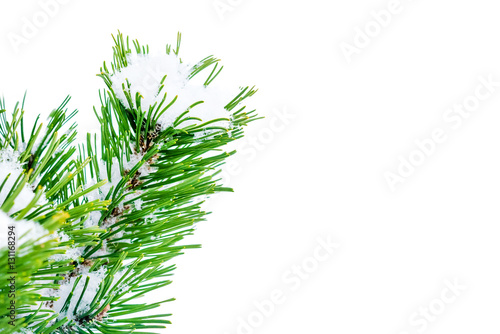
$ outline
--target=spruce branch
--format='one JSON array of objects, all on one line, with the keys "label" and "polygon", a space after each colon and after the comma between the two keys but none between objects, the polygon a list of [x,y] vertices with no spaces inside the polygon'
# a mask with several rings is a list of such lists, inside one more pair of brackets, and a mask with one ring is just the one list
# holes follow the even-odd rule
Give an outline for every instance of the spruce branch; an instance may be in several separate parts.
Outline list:
[{"label": "spruce branch", "polygon": [[[86,142],[75,145],[76,124],[67,124],[77,112],[67,113],[68,98],[51,113],[46,128],[36,119],[29,136],[24,133],[24,101],[16,105],[10,119],[6,115],[5,101],[0,104],[0,163],[13,163],[19,168],[14,180],[7,175],[0,186],[0,194],[6,194],[1,209],[5,214],[7,225],[26,226],[33,223],[49,232],[33,241],[20,238],[16,258],[29,268],[23,273],[24,281],[18,280],[16,288],[21,294],[15,327],[8,327],[8,313],[0,313],[0,328],[11,332],[29,330],[35,333],[149,333],[170,323],[170,314],[154,314],[154,309],[175,299],[154,300],[154,292],[169,285],[175,266],[172,259],[201,245],[187,245],[183,239],[193,234],[195,224],[204,221],[208,213],[201,209],[206,197],[219,192],[233,191],[221,183],[220,168],[235,151],[225,152],[224,146],[242,137],[244,126],[259,118],[253,110],[248,111],[243,102],[257,92],[254,87],[244,87],[226,100],[220,97],[228,94],[213,87],[223,67],[217,58],[210,56],[191,66],[179,58],[181,37],[178,33],[176,46],[167,45],[163,54],[150,54],[150,48],[119,33],[114,37],[113,60],[109,65],[104,62],[99,75],[107,87],[99,92],[101,105],[93,110],[100,127],[100,134],[87,134]],[[16,202],[20,194],[29,194],[30,201]],[[137,303],[137,298],[148,296],[151,302]],[[2,295],[8,292],[8,286],[0,285]],[[0,252],[9,251],[1,247]]]}]

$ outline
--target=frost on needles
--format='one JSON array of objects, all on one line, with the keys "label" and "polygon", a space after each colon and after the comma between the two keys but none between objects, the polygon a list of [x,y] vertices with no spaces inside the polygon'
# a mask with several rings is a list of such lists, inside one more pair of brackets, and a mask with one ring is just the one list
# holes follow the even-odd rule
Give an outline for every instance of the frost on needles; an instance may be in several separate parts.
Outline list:
[{"label": "frost on needles", "polygon": [[[4,101],[0,101],[0,287],[0,333],[152,333],[168,324],[170,314],[157,314],[153,309],[173,299],[162,300],[153,292],[170,284],[170,277],[175,267],[171,260],[188,249],[200,247],[183,243],[184,238],[193,233],[194,224],[204,220],[207,213],[200,209],[204,198],[217,192],[233,190],[222,185],[218,173],[226,158],[235,153],[222,150],[225,145],[243,136],[243,127],[258,117],[254,110],[248,111],[243,102],[257,91],[252,87],[243,87],[232,92],[218,86],[216,78],[222,69],[217,58],[210,56],[193,65],[183,62],[179,55],[180,35],[175,46],[167,45],[163,53],[150,53],[148,46],[129,40],[120,33],[114,37],[113,62],[104,63],[99,74],[107,88],[100,92],[101,105],[93,111],[100,125],[100,134],[87,134],[86,143],[75,143],[77,125],[71,122],[77,111],[67,113],[68,98],[50,114],[46,124],[42,124],[39,118],[32,122],[25,120],[24,101],[15,105],[12,112],[8,111]],[[147,302],[135,300],[147,296]]]}]

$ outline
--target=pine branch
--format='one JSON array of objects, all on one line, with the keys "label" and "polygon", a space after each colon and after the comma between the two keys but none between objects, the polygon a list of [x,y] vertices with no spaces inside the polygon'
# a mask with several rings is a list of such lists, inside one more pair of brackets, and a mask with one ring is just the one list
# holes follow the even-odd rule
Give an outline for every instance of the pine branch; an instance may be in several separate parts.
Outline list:
[{"label": "pine branch", "polygon": [[[5,103],[0,104],[0,163],[7,163],[11,157],[20,171],[13,182],[8,176],[0,187],[0,194],[7,194],[1,208],[20,227],[31,223],[51,231],[50,237],[34,242],[21,240],[16,259],[30,269],[22,273],[26,281],[17,281],[20,296],[16,327],[6,327],[8,313],[0,314],[0,326],[12,332],[25,328],[37,333],[149,333],[170,323],[168,314],[151,314],[152,310],[173,299],[137,304],[136,299],[145,296],[153,298],[155,291],[169,285],[175,267],[171,259],[200,246],[185,244],[184,239],[193,233],[195,224],[205,220],[208,213],[202,210],[202,205],[207,197],[218,192],[233,190],[222,185],[218,175],[225,160],[236,152],[223,152],[224,146],[243,136],[243,127],[259,118],[253,110],[247,112],[243,102],[257,91],[252,87],[245,87],[223,103],[219,101],[222,94],[211,86],[221,72],[220,60],[210,56],[191,66],[179,59],[181,34],[174,48],[168,44],[163,55],[150,54],[149,47],[134,40],[131,48],[129,38],[120,33],[112,38],[115,42],[113,60],[109,66],[104,62],[100,75],[107,88],[100,92],[101,104],[94,112],[100,125],[100,134],[88,134],[86,143],[75,146],[76,126],[71,124],[63,135],[58,135],[77,112],[67,113],[68,98],[51,114],[46,129],[36,120],[27,141],[24,132],[24,102],[16,105],[10,119],[6,118]],[[27,191],[33,199],[16,205],[16,198]],[[0,286],[3,295],[8,291],[8,286]]]}]

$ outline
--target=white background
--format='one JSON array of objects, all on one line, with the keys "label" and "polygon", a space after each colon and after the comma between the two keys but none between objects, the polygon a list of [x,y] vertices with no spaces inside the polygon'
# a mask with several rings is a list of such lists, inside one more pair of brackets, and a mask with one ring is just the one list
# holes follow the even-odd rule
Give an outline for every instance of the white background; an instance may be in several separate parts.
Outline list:
[{"label": "white background", "polygon": [[[378,29],[371,14],[391,7],[389,0],[366,1],[220,0],[230,8],[222,13],[215,9],[213,0],[198,1],[66,1],[46,23],[35,21],[46,1],[22,1],[0,3],[0,89],[10,108],[28,90],[27,112],[46,114],[69,94],[73,97],[70,107],[79,109],[79,126],[95,132],[92,107],[98,104],[98,91],[104,85],[96,75],[103,60],[111,60],[112,34],[119,29],[144,43],[159,47],[174,42],[177,31],[183,32],[182,57],[194,62],[212,53],[223,60],[225,74],[218,79],[239,85],[257,85],[260,89],[250,104],[267,118],[250,126],[243,142],[248,152],[235,157],[228,182],[236,192],[217,196],[209,205],[213,213],[189,241],[204,246],[177,259],[178,267],[171,286],[151,296],[153,301],[174,297],[178,300],[165,305],[160,312],[174,313],[168,333],[234,334],[239,333],[395,334],[406,333],[498,333],[499,329],[500,184],[500,86],[457,127],[443,118],[449,108],[473,96],[482,76],[500,82],[500,24],[498,3],[490,0],[460,1],[401,0],[398,13],[352,56],[349,63],[340,47],[354,43],[358,29]],[[437,127],[447,136],[422,163],[392,191],[384,174],[398,171],[399,155],[407,159],[418,148],[414,141],[429,138]],[[318,246],[317,238],[339,241],[341,247],[319,264],[311,257]],[[39,30],[15,48],[11,36],[21,36],[25,20],[39,24]],[[265,315],[254,305],[269,299],[273,289],[284,293],[284,301],[269,308]],[[299,289],[289,281],[298,277],[288,271],[294,265],[305,264],[309,277],[301,279]],[[447,280],[463,286],[457,297],[447,290]],[[430,307],[430,319],[419,315]],[[275,114],[288,114],[286,123]]]}]

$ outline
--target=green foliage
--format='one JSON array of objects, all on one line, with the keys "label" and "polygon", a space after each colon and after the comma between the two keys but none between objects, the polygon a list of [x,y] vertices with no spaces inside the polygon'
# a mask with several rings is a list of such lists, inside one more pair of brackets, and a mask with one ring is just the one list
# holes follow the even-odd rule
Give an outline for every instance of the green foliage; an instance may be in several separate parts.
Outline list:
[{"label": "green foliage", "polygon": [[[122,87],[128,103],[122,103],[113,87],[113,74],[128,66],[128,56],[133,53],[149,54],[149,47],[136,41],[131,42],[120,33],[115,38],[113,61],[109,65],[104,64],[99,75],[108,88],[100,93],[101,105],[93,110],[100,125],[100,134],[88,134],[86,143],[75,145],[76,125],[68,123],[77,111],[67,114],[68,98],[52,112],[45,127],[36,120],[28,137],[24,130],[24,103],[17,104],[9,118],[4,101],[0,103],[0,152],[18,152],[16,158],[23,171],[9,190],[1,185],[0,193],[8,193],[0,208],[20,225],[32,220],[54,234],[42,236],[39,240],[19,239],[16,251],[17,280],[16,285],[17,318],[15,327],[8,325],[8,280],[7,248],[0,249],[0,329],[9,334],[24,328],[37,333],[151,333],[169,323],[169,314],[153,314],[151,310],[173,299],[155,300],[153,291],[169,285],[174,266],[171,260],[188,249],[201,247],[182,243],[185,237],[192,234],[194,224],[205,220],[207,213],[200,209],[205,197],[217,192],[233,190],[222,185],[218,175],[226,158],[235,153],[221,150],[225,145],[243,136],[243,127],[258,118],[254,110],[247,112],[242,102],[256,92],[255,88],[245,87],[225,107],[230,117],[222,119],[204,120],[190,116],[190,109],[204,101],[196,101],[167,128],[158,121],[175,104],[177,97],[167,98],[162,81],[158,91],[163,100],[144,110],[141,105],[141,93],[131,96],[129,84]],[[189,79],[207,73],[204,85],[209,86],[222,70],[218,60],[210,55],[191,68]],[[13,212],[15,201],[26,187],[35,193],[33,200],[20,210]],[[166,53],[179,56],[180,33],[175,48],[167,44]],[[152,302],[136,302],[143,295]],[[229,128],[218,125],[220,121],[230,122]]]}]

